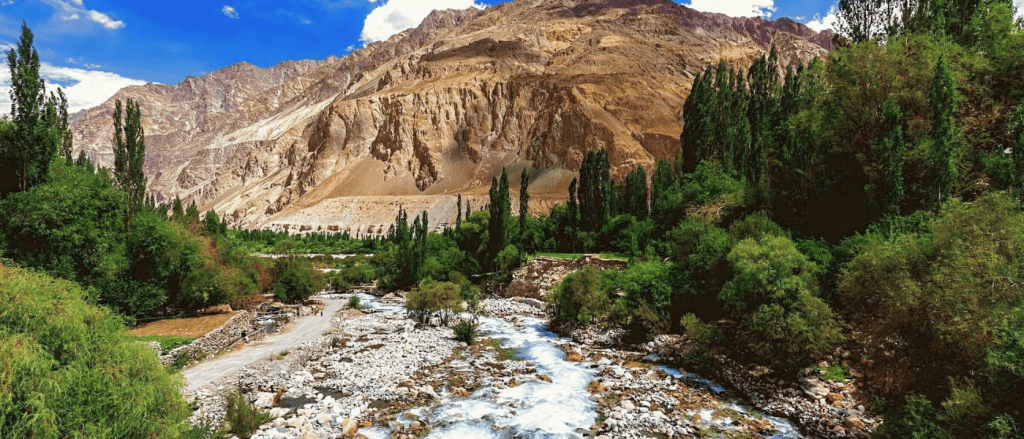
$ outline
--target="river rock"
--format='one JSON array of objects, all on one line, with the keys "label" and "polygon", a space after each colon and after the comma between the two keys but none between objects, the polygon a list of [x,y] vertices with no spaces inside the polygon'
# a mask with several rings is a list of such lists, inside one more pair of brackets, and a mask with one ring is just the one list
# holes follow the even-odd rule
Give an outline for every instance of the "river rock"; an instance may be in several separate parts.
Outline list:
[{"label": "river rock", "polygon": [[844,420],[844,424],[849,428],[854,429],[863,429],[866,427],[863,421],[859,417],[855,416],[849,416]]}]

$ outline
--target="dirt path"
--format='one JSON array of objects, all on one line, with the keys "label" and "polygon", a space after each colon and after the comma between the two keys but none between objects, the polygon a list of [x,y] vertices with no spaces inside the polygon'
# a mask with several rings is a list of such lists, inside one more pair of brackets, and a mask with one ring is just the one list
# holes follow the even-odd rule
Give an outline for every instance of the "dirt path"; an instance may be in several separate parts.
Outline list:
[{"label": "dirt path", "polygon": [[289,326],[288,331],[282,334],[268,336],[262,340],[253,342],[238,350],[205,361],[193,367],[187,369],[183,372],[186,384],[186,393],[190,393],[206,385],[214,382],[226,376],[233,371],[260,360],[269,358],[273,354],[277,354],[299,344],[319,336],[331,328],[331,322],[336,312],[344,307],[345,301],[340,299],[324,299],[327,306],[322,316],[318,315],[299,318]]}]

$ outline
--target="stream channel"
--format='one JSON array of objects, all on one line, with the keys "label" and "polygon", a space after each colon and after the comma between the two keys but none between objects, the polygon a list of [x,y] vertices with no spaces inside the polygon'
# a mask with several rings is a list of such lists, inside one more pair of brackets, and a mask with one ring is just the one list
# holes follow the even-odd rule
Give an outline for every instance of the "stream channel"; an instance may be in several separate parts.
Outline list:
[{"label": "stream channel", "polygon": [[[522,379],[523,384],[516,387],[493,386],[499,379],[491,379],[467,397],[455,397],[445,389],[438,389],[438,400],[432,405],[408,410],[397,418],[405,425],[414,422],[412,418],[428,420],[430,425],[443,425],[429,432],[428,439],[447,439],[584,438],[598,418],[598,404],[591,400],[587,387],[597,374],[597,367],[602,364],[612,367],[608,359],[600,360],[606,363],[568,362],[560,346],[565,340],[546,329],[547,320],[519,315],[517,325],[504,319],[480,316],[479,321],[480,339],[484,336],[502,340],[502,347],[515,350],[520,358],[534,363],[537,374],[549,375],[551,382]],[[744,414],[754,409],[736,393],[700,376],[665,366],[657,367],[688,386],[702,388],[716,395],[730,409]],[[773,439],[802,439],[795,425],[784,419],[760,415],[774,426],[775,431],[767,437]],[[375,296],[359,294],[363,305],[378,312],[405,313],[404,305],[379,301]],[[391,431],[381,426],[359,431],[370,439],[390,438]],[[472,366],[463,355],[451,364],[458,370],[471,370]],[[726,430],[733,420],[727,418],[714,421],[720,429]],[[695,412],[705,419],[711,419],[710,413]],[[416,416],[404,416],[406,412]]]}]

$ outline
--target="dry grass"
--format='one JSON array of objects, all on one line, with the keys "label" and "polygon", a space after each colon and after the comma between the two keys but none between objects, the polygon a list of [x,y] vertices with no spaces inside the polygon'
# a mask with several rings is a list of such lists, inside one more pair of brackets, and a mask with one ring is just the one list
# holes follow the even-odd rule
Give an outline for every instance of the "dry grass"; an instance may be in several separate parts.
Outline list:
[{"label": "dry grass", "polygon": [[146,324],[136,328],[130,331],[131,334],[139,336],[149,336],[153,335],[183,337],[201,337],[223,325],[229,319],[239,312],[233,312],[231,313],[213,315],[184,319],[174,319],[162,320]]}]

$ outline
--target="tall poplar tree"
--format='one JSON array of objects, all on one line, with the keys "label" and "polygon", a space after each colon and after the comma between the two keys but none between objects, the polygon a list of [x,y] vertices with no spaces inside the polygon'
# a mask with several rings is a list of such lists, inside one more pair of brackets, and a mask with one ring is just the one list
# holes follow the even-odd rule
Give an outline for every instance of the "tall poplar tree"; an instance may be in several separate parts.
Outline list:
[{"label": "tall poplar tree", "polygon": [[457,200],[456,219],[456,229],[461,228],[462,216],[462,199],[461,194],[458,194]]},{"label": "tall poplar tree", "polygon": [[[68,128],[66,102],[62,91],[47,98],[45,91],[45,82],[40,75],[40,62],[38,53],[33,46],[34,35],[23,21],[19,43],[15,48],[7,52],[8,62],[11,78],[11,123],[5,127],[4,138],[0,140],[0,192],[23,191],[46,181],[51,160],[70,146],[70,132]],[[70,149],[65,155],[70,158]]]},{"label": "tall poplar tree", "polygon": [[489,210],[490,214],[489,225],[489,248],[490,252],[489,259],[493,264],[494,259],[507,245],[507,226],[510,212],[509,183],[507,171],[504,167],[500,179],[492,177],[492,186],[490,190],[490,203]]},{"label": "tall poplar tree", "polygon": [[958,130],[955,119],[956,105],[959,95],[953,75],[946,56],[941,55],[935,67],[932,86],[929,98],[932,115],[932,123],[930,159],[935,187],[939,204],[949,197],[958,177],[958,170],[956,164],[956,158],[958,151]]},{"label": "tall poplar tree", "polygon": [[530,181],[530,174],[528,169],[525,167],[521,175],[519,213],[519,231],[520,239],[524,241],[526,233],[526,225],[529,214],[529,206],[530,196],[528,188]]},{"label": "tall poplar tree", "polygon": [[901,125],[902,121],[902,114],[900,106],[894,99],[890,98],[883,103],[883,120],[885,131],[878,147],[882,159],[883,177],[887,190],[885,210],[890,213],[898,213],[905,194],[904,175],[904,169],[906,162],[907,148]]},{"label": "tall poplar tree", "polygon": [[575,251],[576,238],[578,233],[579,215],[578,193],[579,183],[578,179],[574,177],[569,186],[568,212],[569,220],[569,235],[572,242],[573,251]]},{"label": "tall poplar tree", "polygon": [[141,124],[141,114],[138,103],[128,98],[124,108],[124,115],[122,119],[122,104],[120,100],[116,101],[113,115],[114,121],[113,147],[114,153],[114,177],[117,184],[128,196],[128,213],[125,220],[130,222],[134,212],[144,203],[146,192],[146,178],[144,173],[145,157],[145,148],[144,131]]}]

